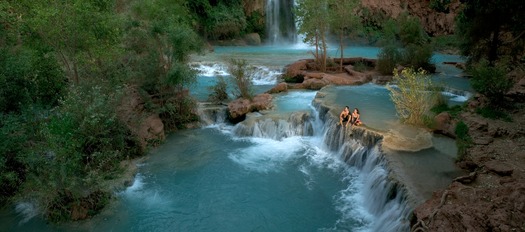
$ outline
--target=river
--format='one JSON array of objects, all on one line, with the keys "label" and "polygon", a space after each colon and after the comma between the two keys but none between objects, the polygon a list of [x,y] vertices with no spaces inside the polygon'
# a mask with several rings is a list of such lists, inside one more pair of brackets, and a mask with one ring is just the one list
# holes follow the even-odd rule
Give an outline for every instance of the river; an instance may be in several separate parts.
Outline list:
[{"label": "river", "polygon": [[[313,103],[318,92],[303,90],[274,95],[275,110],[250,115],[244,123],[235,126],[219,119],[198,129],[184,130],[171,134],[161,146],[151,152],[139,167],[134,183],[124,190],[116,193],[115,199],[102,213],[87,221],[53,225],[34,215],[36,210],[27,204],[20,203],[1,213],[0,231],[408,231],[411,207],[406,188],[424,189],[423,198],[433,189],[447,184],[455,170],[453,163],[455,153],[453,140],[434,136],[432,148],[413,153],[382,151],[380,138],[373,134],[356,134],[351,137],[337,126],[329,111]],[[285,65],[302,58],[310,58],[309,48],[301,45],[294,46],[216,47],[214,53],[194,57],[192,65],[201,71],[197,83],[191,90],[192,95],[202,101],[206,100],[209,86],[215,85],[217,75],[227,76],[225,61],[230,58],[244,59],[257,67],[254,83],[256,92],[263,92],[275,85]],[[366,84],[361,86],[349,86],[329,87],[324,90],[333,97],[325,99],[333,107],[339,109],[346,105],[360,108],[363,120],[368,127],[384,132],[392,129],[398,123],[395,109],[384,86]],[[440,63],[445,60],[458,61],[460,57],[436,54],[434,58],[440,72],[432,77],[454,90],[444,93],[452,103],[460,104],[469,97],[470,86],[467,81],[459,76],[462,71]],[[352,46],[345,49],[345,55],[375,58],[380,49],[374,47]],[[397,161],[396,168],[403,171],[396,182],[392,180],[392,160]],[[337,50],[331,50],[331,56],[337,56]],[[411,183],[404,187],[403,180]],[[385,158],[386,154],[394,158]]]}]

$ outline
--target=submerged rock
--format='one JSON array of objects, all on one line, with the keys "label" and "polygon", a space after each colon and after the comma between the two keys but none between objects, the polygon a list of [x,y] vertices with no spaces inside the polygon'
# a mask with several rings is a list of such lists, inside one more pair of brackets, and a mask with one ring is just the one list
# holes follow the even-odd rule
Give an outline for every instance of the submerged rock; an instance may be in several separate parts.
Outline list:
[{"label": "submerged rock", "polygon": [[398,151],[407,151],[414,152],[429,148],[433,146],[432,139],[432,134],[426,130],[419,128],[403,125],[398,125],[398,126],[390,130],[384,135],[383,146],[390,149]]}]

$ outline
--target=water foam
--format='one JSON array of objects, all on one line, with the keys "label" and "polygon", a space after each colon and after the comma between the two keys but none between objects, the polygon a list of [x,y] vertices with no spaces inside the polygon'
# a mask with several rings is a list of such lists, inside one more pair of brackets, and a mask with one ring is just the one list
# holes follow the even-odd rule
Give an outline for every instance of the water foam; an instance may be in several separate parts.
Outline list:
[{"label": "water foam", "polygon": [[200,62],[192,62],[194,63],[190,63],[190,65],[193,69],[197,70],[200,75],[209,77],[222,76],[228,76],[229,74],[227,71],[227,66],[224,64],[220,63]]},{"label": "water foam", "polygon": [[15,205],[15,212],[20,215],[21,215],[22,219],[19,223],[20,225],[25,223],[27,222],[39,214],[39,210],[36,204],[31,202],[21,202]]},{"label": "water foam", "polygon": [[229,158],[240,165],[241,165],[247,169],[264,173],[272,171],[277,171],[286,163],[301,156],[301,151],[304,151],[304,144],[301,137],[292,137],[286,138],[280,141],[266,138],[253,138],[247,139],[254,144],[246,148],[237,149],[229,154]]},{"label": "water foam", "polygon": [[171,202],[163,196],[160,191],[154,188],[146,188],[145,185],[146,182],[143,174],[139,173],[135,177],[133,184],[127,188],[122,192],[118,194],[126,199],[133,201],[137,201],[144,205],[148,207],[156,207],[168,205]]}]

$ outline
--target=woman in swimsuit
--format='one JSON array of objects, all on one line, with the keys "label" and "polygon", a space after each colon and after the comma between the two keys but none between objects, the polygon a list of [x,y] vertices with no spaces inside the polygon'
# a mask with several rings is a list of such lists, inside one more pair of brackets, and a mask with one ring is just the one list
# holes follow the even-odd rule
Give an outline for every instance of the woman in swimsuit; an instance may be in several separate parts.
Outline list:
[{"label": "woman in swimsuit", "polygon": [[354,110],[351,115],[352,117],[352,125],[360,125],[363,123],[360,120],[360,114],[358,108],[354,108]]},{"label": "woman in swimsuit", "polygon": [[[341,113],[340,116],[339,124],[343,125],[345,128],[352,120],[352,116],[350,112],[349,113],[349,108],[350,107],[346,106],[345,107]],[[342,124],[345,123],[344,125]]]}]

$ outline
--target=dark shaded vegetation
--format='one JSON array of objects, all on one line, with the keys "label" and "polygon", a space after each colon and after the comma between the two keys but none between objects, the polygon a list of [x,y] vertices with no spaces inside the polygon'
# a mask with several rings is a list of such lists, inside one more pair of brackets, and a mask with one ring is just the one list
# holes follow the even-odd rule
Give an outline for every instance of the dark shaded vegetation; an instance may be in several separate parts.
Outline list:
[{"label": "dark shaded vegetation", "polygon": [[188,67],[189,54],[202,48],[201,39],[192,27],[188,9],[184,8],[185,1],[160,0],[154,3],[140,0],[117,1],[69,1],[58,6],[55,1],[10,1],[0,1],[0,128],[0,200],[3,206],[13,198],[35,202],[49,221],[56,221],[84,219],[95,214],[107,204],[112,194],[106,185],[107,181],[120,176],[123,170],[122,162],[141,155],[145,152],[128,126],[120,120],[117,110],[125,93],[124,89],[132,86],[142,93],[146,110],[159,115],[168,131],[181,127],[184,123],[196,120],[194,100],[189,97],[187,87],[195,81],[195,72]]},{"label": "dark shaded vegetation", "polygon": [[472,139],[469,134],[469,129],[467,125],[462,121],[459,121],[456,126],[455,130],[456,138],[456,144],[458,148],[457,161],[461,161],[464,157],[467,152],[467,149],[472,146]]},{"label": "dark shaded vegetation", "polygon": [[295,76],[294,77],[284,76],[284,81],[288,83],[302,83],[304,80],[304,75],[299,74]]},{"label": "dark shaded vegetation", "polygon": [[418,18],[403,13],[397,20],[390,19],[384,22],[383,25],[384,33],[381,38],[380,43],[384,45],[378,56],[377,70],[381,73],[387,75],[392,75],[392,71],[399,65],[416,69],[422,68],[423,69],[430,72],[435,72],[435,67],[431,63],[431,59],[433,51],[430,38],[423,29]]},{"label": "dark shaded vegetation", "polygon": [[220,75],[217,79],[217,83],[209,88],[211,93],[209,97],[209,100],[215,103],[221,103],[229,99],[229,96],[227,91],[228,87],[228,85],[224,77]]}]

